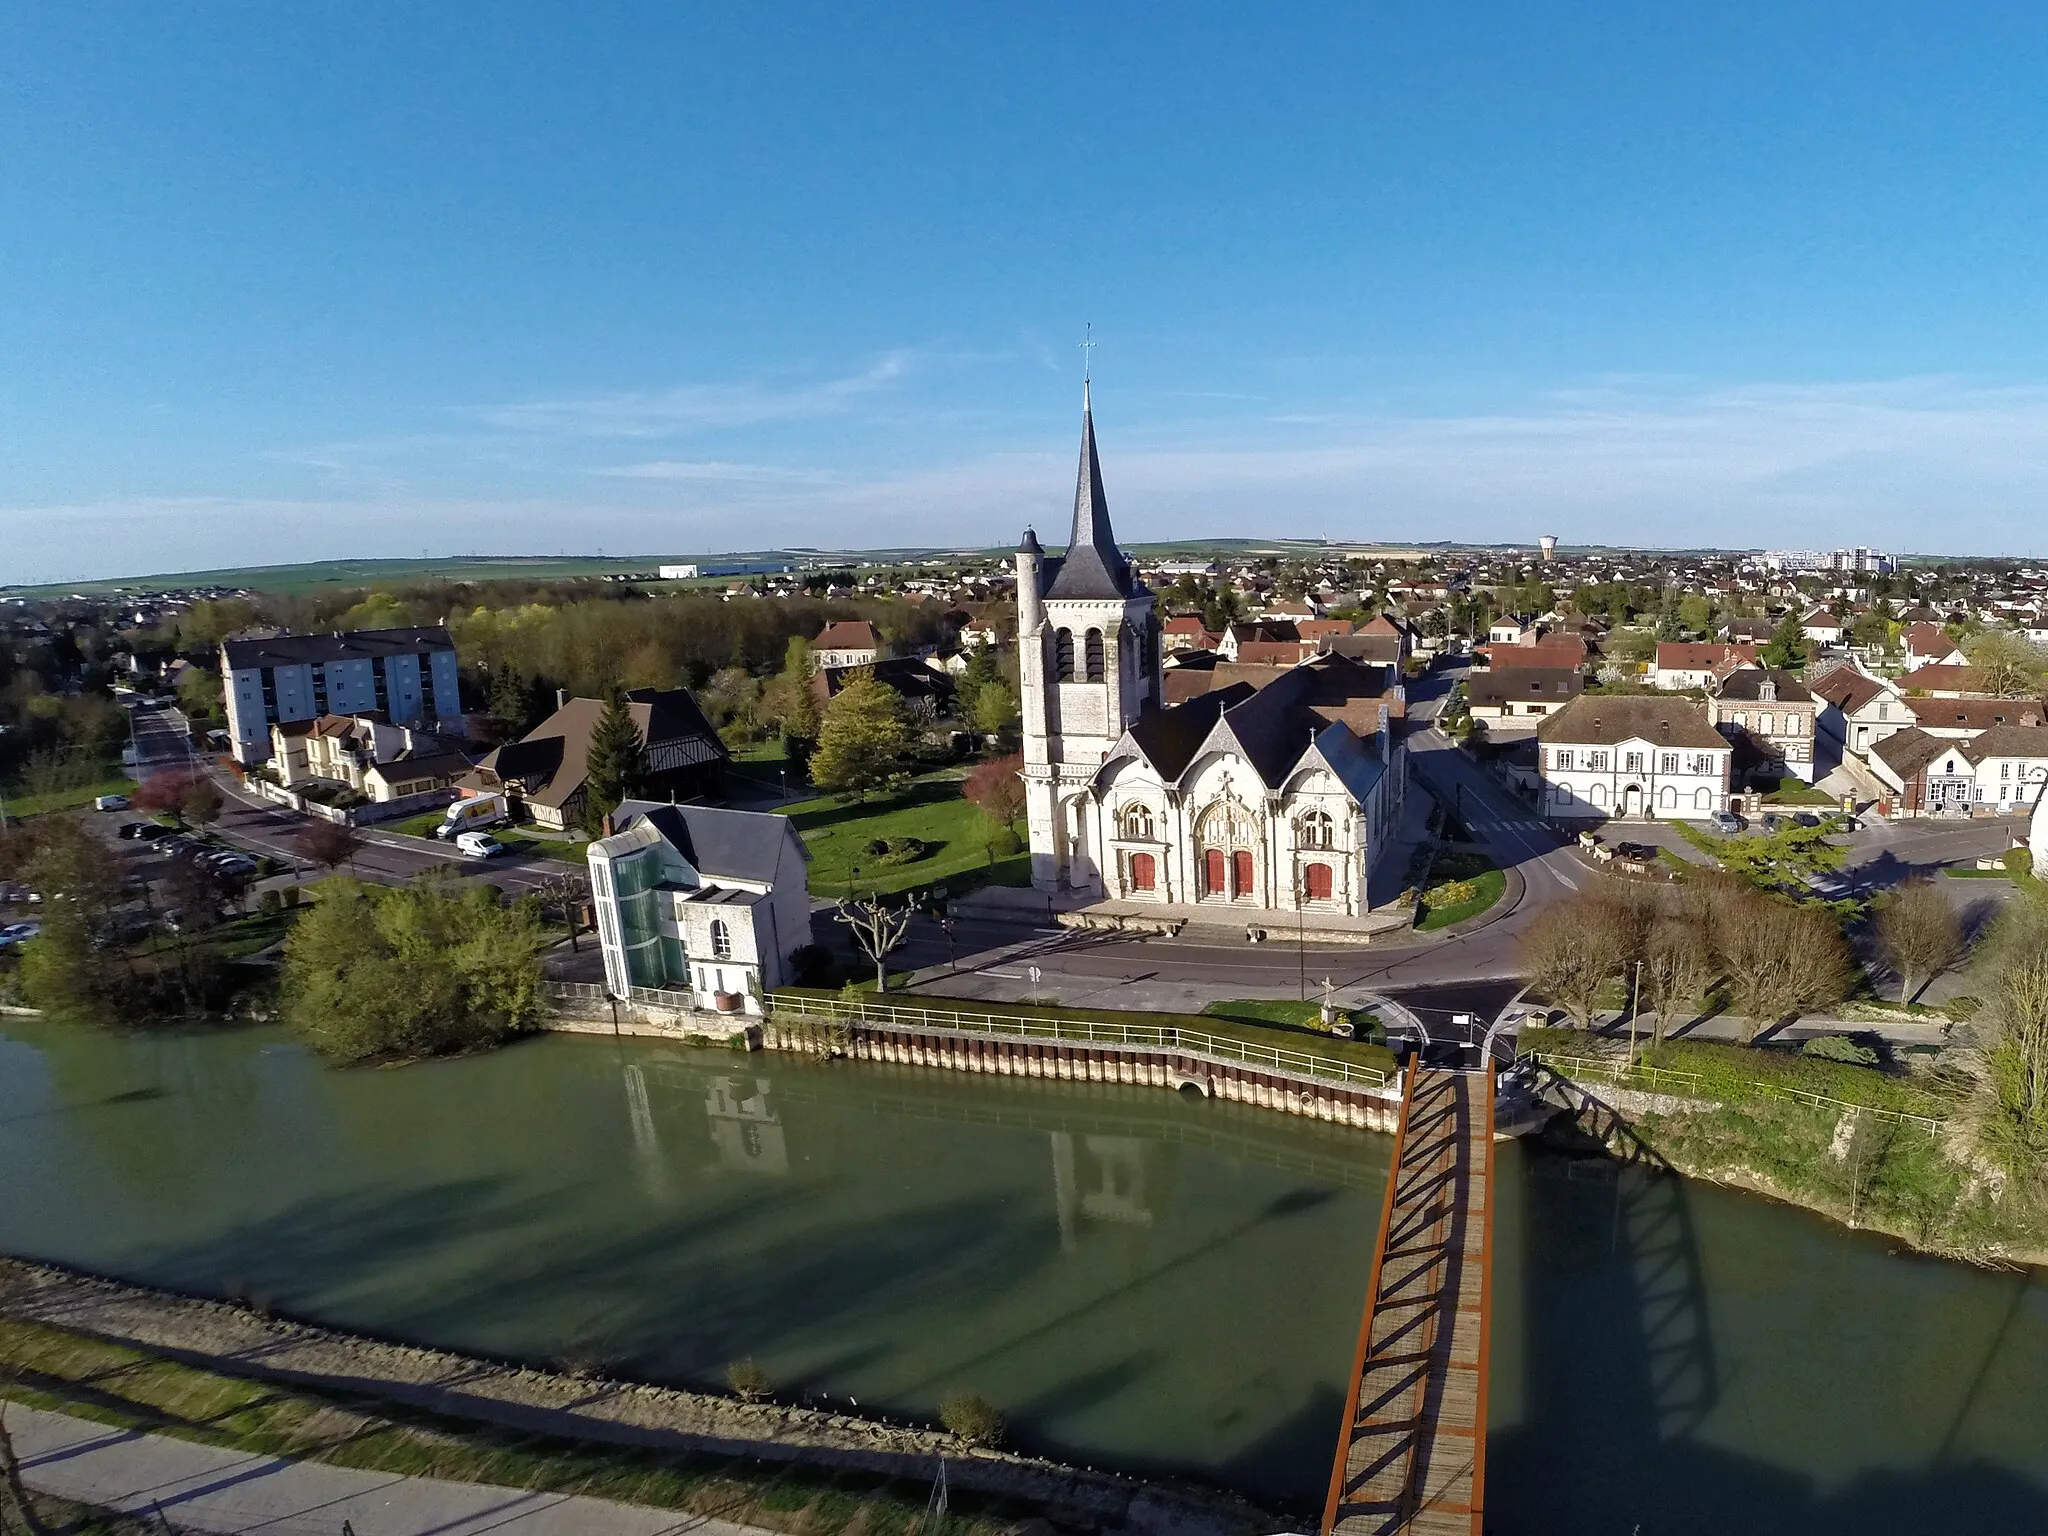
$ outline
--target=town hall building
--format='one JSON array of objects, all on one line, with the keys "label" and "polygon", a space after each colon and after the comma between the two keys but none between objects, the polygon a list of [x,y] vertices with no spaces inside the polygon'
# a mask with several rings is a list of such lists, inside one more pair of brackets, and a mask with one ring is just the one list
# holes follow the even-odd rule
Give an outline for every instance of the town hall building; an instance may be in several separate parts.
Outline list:
[{"label": "town hall building", "polygon": [[1241,679],[1168,708],[1157,601],[1119,552],[1111,528],[1086,392],[1073,530],[1063,556],[1049,556],[1028,529],[1016,554],[1025,793],[1034,887],[1049,893],[1256,911],[1296,911],[1362,917],[1369,908],[1368,878],[1384,851],[1395,846],[1407,771],[1400,731],[1406,704],[1397,669],[1332,655],[1272,671],[1264,685]]}]

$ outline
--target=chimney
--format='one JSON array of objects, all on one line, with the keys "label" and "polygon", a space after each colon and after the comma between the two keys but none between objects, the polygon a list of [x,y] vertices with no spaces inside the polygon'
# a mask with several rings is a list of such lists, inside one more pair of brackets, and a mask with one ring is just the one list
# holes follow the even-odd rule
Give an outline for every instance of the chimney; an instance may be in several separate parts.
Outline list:
[{"label": "chimney", "polygon": [[602,819],[601,826],[601,837],[607,838],[613,835],[615,830],[613,813],[608,812]]},{"label": "chimney", "polygon": [[567,699],[566,688],[558,688],[556,692],[557,708],[558,711],[565,708]]}]

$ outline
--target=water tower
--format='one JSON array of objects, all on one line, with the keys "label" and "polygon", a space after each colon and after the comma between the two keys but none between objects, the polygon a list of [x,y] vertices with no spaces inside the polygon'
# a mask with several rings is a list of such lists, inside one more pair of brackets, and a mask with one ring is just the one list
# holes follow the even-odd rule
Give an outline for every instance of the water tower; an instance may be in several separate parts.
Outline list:
[{"label": "water tower", "polygon": [[1558,541],[1558,535],[1543,535],[1538,538],[1541,558],[1544,563],[1549,563],[1554,560]]}]

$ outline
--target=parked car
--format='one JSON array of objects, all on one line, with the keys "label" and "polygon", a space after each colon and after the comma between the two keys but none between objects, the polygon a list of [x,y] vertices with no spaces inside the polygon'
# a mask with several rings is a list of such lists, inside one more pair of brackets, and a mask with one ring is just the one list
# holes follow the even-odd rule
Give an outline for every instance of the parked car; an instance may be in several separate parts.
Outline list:
[{"label": "parked car", "polygon": [[123,840],[136,840],[141,837],[144,829],[149,823],[134,821],[121,824],[117,830],[117,836]]},{"label": "parked car", "polygon": [[1614,849],[1620,858],[1636,862],[1654,862],[1658,856],[1658,849],[1653,845],[1647,845],[1631,842],[1619,842]]},{"label": "parked car", "polygon": [[1777,811],[1770,811],[1765,813],[1762,819],[1762,826],[1765,833],[1774,834],[1781,830],[1784,824],[1784,819]]},{"label": "parked car", "polygon": [[40,931],[40,924],[32,921],[20,921],[0,926],[0,947],[6,947],[23,943],[35,937]]},{"label": "parked car", "polygon": [[1741,817],[1732,812],[1724,810],[1715,813],[1711,819],[1716,831],[1724,835],[1736,835],[1744,829],[1745,824]]},{"label": "parked car", "polygon": [[457,849],[466,857],[489,858],[505,851],[505,847],[488,832],[471,831],[458,834],[455,840]]},{"label": "parked car", "polygon": [[139,841],[154,842],[174,836],[174,829],[157,822],[134,823],[137,829],[133,835]]},{"label": "parked car", "polygon": [[127,796],[119,794],[98,796],[94,801],[94,810],[101,812],[110,812],[130,809],[130,802]]}]

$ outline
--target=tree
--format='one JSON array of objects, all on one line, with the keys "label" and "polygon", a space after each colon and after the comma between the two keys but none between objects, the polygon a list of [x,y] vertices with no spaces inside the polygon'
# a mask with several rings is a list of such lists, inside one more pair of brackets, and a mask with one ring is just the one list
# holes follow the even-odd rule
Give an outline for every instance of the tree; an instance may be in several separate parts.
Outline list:
[{"label": "tree", "polygon": [[1887,965],[1901,978],[1901,1002],[1911,1002],[1920,990],[1963,957],[1967,946],[1960,922],[1943,889],[1932,879],[1914,879],[1903,884],[1880,906],[1875,923],[1879,949]]},{"label": "tree", "polygon": [[600,835],[606,818],[631,794],[639,778],[643,741],[622,693],[615,689],[610,692],[603,711],[592,731],[587,753],[582,818],[585,829],[593,838]]},{"label": "tree", "polygon": [[960,683],[962,694],[972,699],[985,684],[1000,682],[1003,680],[999,661],[993,649],[984,643],[978,643],[968,650],[966,664]]},{"label": "tree", "polygon": [[500,740],[515,740],[535,723],[533,716],[533,689],[529,678],[516,662],[507,662],[493,669],[488,695],[487,714],[492,734]]},{"label": "tree", "polygon": [[1786,612],[1759,655],[1766,667],[1783,670],[1796,670],[1804,666],[1807,658],[1806,642],[1799,614],[1795,610]]},{"label": "tree", "polygon": [[1837,871],[1849,855],[1847,846],[1829,841],[1838,828],[1837,820],[1831,816],[1810,827],[1790,820],[1772,835],[1715,839],[1712,850],[1723,868],[1758,890],[1800,897],[1811,895],[1815,878]]},{"label": "tree", "polygon": [[1729,883],[1716,890],[1711,912],[1711,932],[1738,1012],[1745,1020],[1744,1042],[1796,1013],[1834,1004],[1846,996],[1856,965],[1835,913],[1824,904],[1794,902]]},{"label": "tree", "polygon": [[809,642],[801,636],[792,636],[786,644],[783,669],[765,688],[762,706],[765,715],[776,722],[785,739],[795,742],[816,742],[820,729],[819,712],[813,688],[815,672]]},{"label": "tree", "polygon": [[2032,893],[2011,904],[1981,944],[1974,989],[1986,1004],[1975,1024],[1980,1042],[1973,1125],[1980,1146],[2002,1167],[2038,1187],[2048,1176],[2048,900]]},{"label": "tree", "polygon": [[179,811],[197,775],[188,768],[160,769],[141,783],[130,795],[131,807],[150,813],[167,813]]},{"label": "tree", "polygon": [[1668,911],[1658,917],[1649,932],[1642,960],[1642,989],[1655,1018],[1652,1036],[1654,1044],[1662,1044],[1679,1009],[1694,1006],[1714,977],[1714,955],[1705,930],[1695,916],[1678,911]]},{"label": "tree", "polygon": [[501,905],[496,891],[485,884],[466,885],[438,871],[402,888],[371,888],[345,876],[322,883],[319,901],[299,920],[286,943],[280,982],[285,1018],[323,1053],[342,1061],[422,1057],[495,1044],[534,1026],[540,1016],[540,924],[529,902]]},{"label": "tree", "polygon": [[868,676],[850,682],[826,707],[819,729],[817,749],[810,763],[812,779],[821,788],[863,796],[896,773],[909,742],[900,698],[892,689]]},{"label": "tree", "polygon": [[1679,600],[1678,611],[1681,624],[1691,633],[1705,634],[1712,624],[1713,610],[1712,603],[1707,597],[1697,594],[1689,594]]},{"label": "tree", "polygon": [[205,667],[192,666],[183,673],[177,685],[177,694],[181,711],[192,721],[204,723],[217,722],[224,719],[223,698],[220,680],[217,673]]},{"label": "tree", "polygon": [[191,825],[208,826],[218,820],[225,806],[225,799],[219,787],[208,777],[202,774],[196,774],[191,777],[179,799],[178,810],[180,817]]},{"label": "tree", "polygon": [[1006,682],[999,680],[985,683],[973,694],[972,717],[975,728],[985,737],[999,737],[1018,717],[1019,707],[1016,695]]},{"label": "tree", "polygon": [[982,764],[969,773],[962,787],[963,796],[998,827],[1011,827],[1024,811],[1023,762],[1022,753],[1014,753]]},{"label": "tree", "polygon": [[863,897],[851,897],[838,903],[836,919],[850,928],[858,945],[876,966],[878,994],[887,992],[886,957],[900,947],[906,936],[914,909],[908,904],[893,905],[882,895],[873,894]]},{"label": "tree", "polygon": [[1630,924],[1617,905],[1600,893],[1586,892],[1541,908],[1521,940],[1522,969],[1534,987],[1551,1001],[1565,1008],[1583,1029],[1589,1029],[1603,990],[1620,972],[1627,957]]},{"label": "tree", "polygon": [[[107,846],[75,821],[53,819],[40,827],[18,869],[22,882],[43,897],[39,935],[23,947],[20,976],[29,1003],[55,1018],[96,1022],[108,1016],[132,979],[132,973],[108,964],[107,950],[117,937],[118,909],[124,898],[121,867]],[[7,841],[15,842],[21,834],[9,834]]]},{"label": "tree", "polygon": [[353,826],[316,818],[300,831],[294,840],[295,850],[310,862],[322,866],[331,872],[344,863],[350,862],[363,845],[364,838]]},{"label": "tree", "polygon": [[1970,668],[1971,680],[1977,691],[2003,698],[2040,698],[2044,674],[2048,674],[2048,656],[2021,636],[2004,631],[1984,631],[1968,642],[1964,649]]}]

